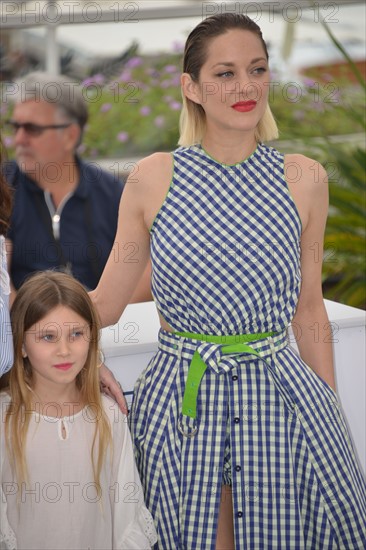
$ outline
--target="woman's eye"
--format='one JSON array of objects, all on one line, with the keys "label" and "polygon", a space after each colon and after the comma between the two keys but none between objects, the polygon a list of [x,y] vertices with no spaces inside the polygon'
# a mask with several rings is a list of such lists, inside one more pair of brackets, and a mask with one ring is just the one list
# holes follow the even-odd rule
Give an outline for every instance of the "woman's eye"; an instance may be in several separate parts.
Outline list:
[{"label": "woman's eye", "polygon": [[255,74],[262,74],[266,72],[268,70],[264,67],[260,67],[253,70],[254,75]]},{"label": "woman's eye", "polygon": [[221,73],[218,73],[217,76],[219,77],[223,77],[225,78],[233,76],[233,72],[231,71],[225,71]]}]

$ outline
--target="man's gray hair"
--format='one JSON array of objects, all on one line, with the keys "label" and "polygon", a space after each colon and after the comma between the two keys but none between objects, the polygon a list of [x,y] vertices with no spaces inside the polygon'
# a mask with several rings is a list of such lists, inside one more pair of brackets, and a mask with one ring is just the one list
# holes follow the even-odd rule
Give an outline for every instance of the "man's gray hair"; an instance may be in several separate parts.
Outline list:
[{"label": "man's gray hair", "polygon": [[54,105],[59,112],[73,122],[78,124],[82,133],[88,119],[88,109],[86,100],[83,95],[81,86],[75,81],[64,75],[54,75],[39,71],[31,73],[17,80],[17,90],[12,100],[16,103],[28,101],[45,101]]}]

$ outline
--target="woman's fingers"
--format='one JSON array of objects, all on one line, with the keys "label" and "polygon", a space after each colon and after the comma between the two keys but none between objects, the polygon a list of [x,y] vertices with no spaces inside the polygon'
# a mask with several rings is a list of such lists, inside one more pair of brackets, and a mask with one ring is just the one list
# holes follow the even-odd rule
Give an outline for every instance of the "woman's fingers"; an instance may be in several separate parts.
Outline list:
[{"label": "woman's fingers", "polygon": [[100,368],[100,374],[101,390],[107,395],[116,401],[119,407],[124,414],[128,415],[128,409],[126,400],[123,393],[123,390],[120,383],[116,379],[111,371],[103,364]]}]

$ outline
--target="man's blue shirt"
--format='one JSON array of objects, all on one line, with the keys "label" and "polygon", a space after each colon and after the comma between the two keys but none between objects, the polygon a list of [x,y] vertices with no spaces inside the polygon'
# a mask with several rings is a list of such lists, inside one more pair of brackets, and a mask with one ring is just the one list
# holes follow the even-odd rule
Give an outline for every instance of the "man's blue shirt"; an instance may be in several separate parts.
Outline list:
[{"label": "man's blue shirt", "polygon": [[53,236],[51,216],[47,206],[44,192],[31,178],[21,171],[15,161],[8,163],[5,168],[5,177],[14,189],[14,199],[10,230],[7,236],[13,247],[10,270],[11,279],[17,290],[26,277],[32,272],[48,269],[64,269],[67,263],[73,275],[85,286],[89,289],[95,288],[111,251],[116,233],[119,203],[123,187],[122,182],[116,177],[99,168],[96,164],[89,164],[76,158],[80,174],[78,186],[65,203],[61,211],[59,226],[59,245]]}]

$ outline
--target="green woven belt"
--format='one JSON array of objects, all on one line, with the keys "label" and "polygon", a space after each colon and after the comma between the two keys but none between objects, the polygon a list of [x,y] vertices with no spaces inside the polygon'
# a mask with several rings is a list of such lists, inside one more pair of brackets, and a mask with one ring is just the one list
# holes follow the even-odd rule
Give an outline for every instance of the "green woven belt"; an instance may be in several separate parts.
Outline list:
[{"label": "green woven belt", "polygon": [[[247,353],[259,356],[261,355],[246,343],[264,338],[278,334],[273,332],[254,334],[234,335],[223,336],[221,335],[212,335],[198,334],[186,332],[175,332],[175,334],[185,338],[207,342],[222,345],[221,354],[238,354]],[[182,409],[182,414],[193,419],[196,419],[196,411],[198,391],[203,376],[207,366],[197,351],[195,351],[190,365],[183,398]]]}]

